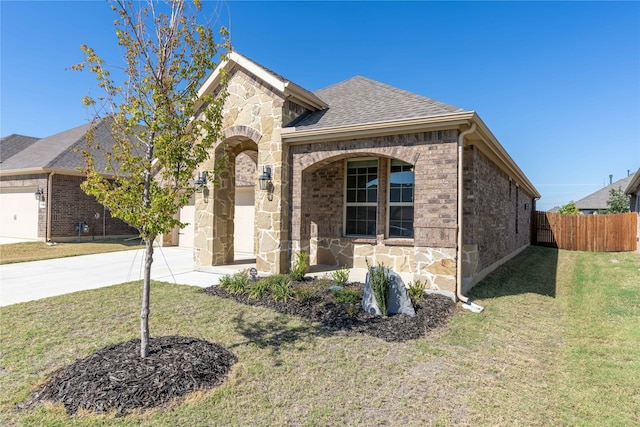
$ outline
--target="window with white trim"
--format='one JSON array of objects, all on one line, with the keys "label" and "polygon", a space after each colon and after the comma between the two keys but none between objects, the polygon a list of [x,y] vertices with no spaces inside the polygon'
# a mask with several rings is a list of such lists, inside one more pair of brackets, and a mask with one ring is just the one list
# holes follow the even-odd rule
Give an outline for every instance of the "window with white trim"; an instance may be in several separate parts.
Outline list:
[{"label": "window with white trim", "polygon": [[378,179],[378,159],[367,159],[365,160],[356,160],[347,162],[345,198],[346,203],[345,216],[345,235],[374,237],[376,235],[377,215]]},{"label": "window with white trim", "polygon": [[413,238],[414,234],[413,228],[414,210],[414,168],[411,164],[398,160],[392,159],[390,163],[388,200],[388,237],[393,238]]}]

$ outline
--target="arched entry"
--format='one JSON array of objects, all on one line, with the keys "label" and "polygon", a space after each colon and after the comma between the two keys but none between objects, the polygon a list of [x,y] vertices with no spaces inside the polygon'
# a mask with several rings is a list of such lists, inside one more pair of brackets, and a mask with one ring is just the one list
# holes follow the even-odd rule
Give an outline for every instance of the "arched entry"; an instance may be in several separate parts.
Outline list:
[{"label": "arched entry", "polygon": [[194,259],[196,266],[206,267],[234,263],[235,253],[239,251],[255,255],[254,237],[255,233],[255,179],[258,156],[258,145],[251,137],[259,137],[256,131],[242,127],[222,131],[227,138],[216,147],[212,156],[201,168],[208,171],[216,170],[215,178],[202,193],[196,195],[194,245]]},{"label": "arched entry", "polygon": [[236,155],[235,166],[236,174],[234,220],[234,252],[255,255],[255,179],[257,167],[256,166],[257,151],[245,151]]}]

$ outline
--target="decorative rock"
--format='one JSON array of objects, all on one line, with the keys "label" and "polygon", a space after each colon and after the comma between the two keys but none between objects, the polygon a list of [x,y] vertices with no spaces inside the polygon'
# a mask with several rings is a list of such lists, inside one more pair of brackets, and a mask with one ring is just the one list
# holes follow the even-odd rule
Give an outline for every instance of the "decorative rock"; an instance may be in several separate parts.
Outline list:
[{"label": "decorative rock", "polygon": [[[410,299],[404,282],[399,274],[385,267],[371,267],[374,271],[380,268],[384,269],[389,278],[389,290],[386,315],[391,314],[405,314],[411,317],[415,317],[415,311]],[[377,315],[383,315],[375,299],[371,286],[369,273],[367,273],[365,286],[362,303],[362,307],[366,312]]]}]

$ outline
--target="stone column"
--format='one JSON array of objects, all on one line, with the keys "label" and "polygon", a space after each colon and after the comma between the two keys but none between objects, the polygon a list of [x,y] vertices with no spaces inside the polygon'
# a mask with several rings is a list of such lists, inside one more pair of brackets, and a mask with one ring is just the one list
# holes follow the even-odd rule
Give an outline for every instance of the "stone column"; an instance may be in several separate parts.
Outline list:
[{"label": "stone column", "polygon": [[217,149],[211,159],[203,164],[200,169],[209,171],[209,176],[207,184],[201,193],[196,193],[195,205],[196,211],[194,235],[194,262],[197,267],[202,267],[232,263],[234,259],[234,248],[233,244],[234,232],[235,175],[235,155],[229,154],[225,162],[225,167],[215,176],[211,176],[211,172],[214,168],[217,159],[224,153]]},{"label": "stone column", "polygon": [[258,170],[261,174],[264,167],[269,166],[271,170],[272,184],[269,191],[259,191],[256,198],[256,238],[257,242],[256,265],[259,272],[275,274],[286,273],[289,269],[289,238],[288,221],[289,203],[286,199],[288,194],[288,164],[284,160],[282,144],[279,137],[279,130],[274,130],[272,141],[266,141],[258,143]]}]

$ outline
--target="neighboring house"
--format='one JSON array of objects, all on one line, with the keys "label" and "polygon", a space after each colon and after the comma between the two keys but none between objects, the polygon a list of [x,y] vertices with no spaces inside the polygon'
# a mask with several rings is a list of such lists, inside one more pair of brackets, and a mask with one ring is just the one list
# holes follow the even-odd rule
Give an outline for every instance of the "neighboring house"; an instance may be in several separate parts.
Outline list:
[{"label": "neighboring house", "polygon": [[575,202],[575,204],[582,214],[595,214],[603,212],[609,208],[607,202],[609,199],[611,190],[617,190],[621,189],[624,191],[633,177],[630,175],[615,182],[611,182],[611,177],[609,185]]},{"label": "neighboring house", "polygon": [[633,176],[631,176],[627,186],[624,192],[630,196],[630,212],[640,212],[640,167]]},{"label": "neighboring house", "polygon": [[[207,80],[199,93],[214,93],[219,90],[223,68],[228,74],[228,96],[223,113],[223,138],[212,151],[212,157],[198,172],[210,170],[219,158],[224,160],[228,168],[196,195],[193,232],[194,258],[197,270],[233,262],[239,233],[250,235],[259,273],[286,273],[301,250],[308,253],[311,264],[343,265],[360,268],[381,263],[411,280],[423,280],[430,289],[454,296],[466,291],[487,273],[528,246],[531,240],[531,214],[540,195],[476,113],[458,108],[363,77],[358,76],[312,93],[234,51]],[[245,219],[237,219],[238,168],[254,174],[242,191],[251,203]],[[175,235],[165,237],[165,243],[177,244]]]},{"label": "neighboring house", "polygon": [[[91,126],[87,124],[42,139],[17,135],[4,136],[0,141],[0,236],[28,239],[52,241],[71,241],[79,238],[110,237],[138,235],[137,231],[118,219],[111,217],[108,209],[99,204],[94,197],[86,195],[79,187],[84,178],[80,170],[84,163],[81,152],[86,146],[85,135]],[[106,126],[102,122],[96,130],[95,136],[111,146],[112,137]],[[76,227],[80,223],[84,227]]]},{"label": "neighboring house", "polygon": [[638,212],[637,223],[637,242],[638,240],[637,250],[640,254],[640,167],[636,172],[631,178],[624,192],[630,196],[630,212]]}]

